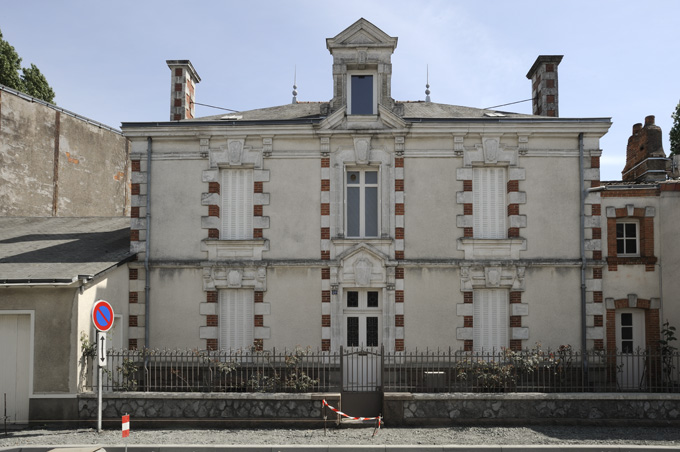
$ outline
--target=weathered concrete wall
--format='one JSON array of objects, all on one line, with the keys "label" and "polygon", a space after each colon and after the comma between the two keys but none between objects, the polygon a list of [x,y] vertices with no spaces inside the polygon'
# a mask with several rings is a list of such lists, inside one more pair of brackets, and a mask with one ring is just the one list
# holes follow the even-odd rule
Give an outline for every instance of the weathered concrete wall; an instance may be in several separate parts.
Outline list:
[{"label": "weathered concrete wall", "polygon": [[384,399],[383,412],[386,425],[419,425],[491,422],[497,423],[510,422],[530,422],[535,423],[565,421],[594,422],[626,420],[646,421],[658,423],[680,422],[680,396],[665,394],[541,394],[534,393],[520,394],[431,394],[387,393]]},{"label": "weathered concrete wall", "polygon": [[129,195],[128,142],[119,132],[72,116],[60,109],[31,101],[3,89],[0,93],[0,216],[129,216]]}]

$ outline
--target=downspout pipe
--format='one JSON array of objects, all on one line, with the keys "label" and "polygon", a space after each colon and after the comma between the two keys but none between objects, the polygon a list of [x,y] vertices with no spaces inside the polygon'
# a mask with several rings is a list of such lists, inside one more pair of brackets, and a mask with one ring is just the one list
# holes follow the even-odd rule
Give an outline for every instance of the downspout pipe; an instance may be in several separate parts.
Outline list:
[{"label": "downspout pipe", "polygon": [[584,165],[584,146],[583,133],[581,132],[578,136],[579,155],[580,203],[580,225],[579,232],[580,238],[581,274],[581,343],[582,363],[584,375],[584,383],[588,383],[587,347],[586,334],[587,330],[586,317],[586,270],[587,262],[585,252],[585,207],[586,193],[584,179],[585,174]]},{"label": "downspout pipe", "polygon": [[144,266],[145,270],[145,287],[144,291],[145,295],[145,348],[150,349],[150,286],[149,257],[150,249],[151,211],[150,207],[151,201],[151,163],[152,141],[152,137],[147,137],[147,157],[146,180],[146,229],[145,252]]}]

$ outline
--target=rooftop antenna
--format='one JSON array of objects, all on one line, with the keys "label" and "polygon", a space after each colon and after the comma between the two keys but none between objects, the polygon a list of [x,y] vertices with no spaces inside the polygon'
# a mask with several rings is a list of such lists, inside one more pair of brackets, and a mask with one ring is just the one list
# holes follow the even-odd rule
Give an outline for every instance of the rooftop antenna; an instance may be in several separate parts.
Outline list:
[{"label": "rooftop antenna", "polygon": [[427,75],[426,88],[425,92],[426,96],[425,102],[431,102],[430,96],[430,92],[429,87],[430,89],[429,80],[429,64],[426,66],[427,70]]},{"label": "rooftop antenna", "polygon": [[296,104],[297,102],[297,97],[296,97],[298,93],[297,91],[296,78],[296,66],[295,64],[294,75],[294,82],[292,94],[293,94],[292,103],[292,104]]}]

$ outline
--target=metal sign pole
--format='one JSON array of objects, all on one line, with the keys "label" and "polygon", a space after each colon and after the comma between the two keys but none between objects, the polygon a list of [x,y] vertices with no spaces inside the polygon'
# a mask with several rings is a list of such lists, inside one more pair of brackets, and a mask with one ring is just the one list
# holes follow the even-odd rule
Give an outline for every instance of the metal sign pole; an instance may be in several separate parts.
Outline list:
[{"label": "metal sign pole", "polygon": [[[102,374],[103,376],[102,368],[99,364],[98,367],[98,421],[97,428],[99,433],[103,432],[102,431]],[[97,343],[99,345],[99,337],[100,333],[98,331],[96,335]],[[100,356],[98,353],[98,358]]]}]

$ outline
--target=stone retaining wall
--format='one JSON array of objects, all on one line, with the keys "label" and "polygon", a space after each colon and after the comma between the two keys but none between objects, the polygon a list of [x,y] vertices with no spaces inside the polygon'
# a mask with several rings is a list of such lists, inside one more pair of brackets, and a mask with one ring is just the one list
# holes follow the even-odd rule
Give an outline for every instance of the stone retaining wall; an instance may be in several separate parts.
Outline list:
[{"label": "stone retaining wall", "polygon": [[[120,420],[121,415],[128,414],[137,422],[147,420],[174,419],[215,421],[272,419],[293,421],[306,420],[323,421],[322,401],[324,397],[331,404],[340,402],[340,394],[336,393],[329,394],[245,393],[143,393],[132,392],[104,394],[102,398],[102,418]],[[78,398],[79,420],[84,421],[97,419],[98,403],[96,394],[81,394]],[[330,421],[336,417],[329,416]]]},{"label": "stone retaining wall", "polygon": [[385,393],[383,405],[383,414],[387,425],[415,425],[493,422],[558,422],[563,421],[596,422],[625,420],[630,421],[634,420],[661,423],[680,422],[680,394],[631,394],[625,393],[609,394],[601,393],[579,394],[554,394],[532,393],[502,394],[475,394],[449,393],[431,394]]}]

